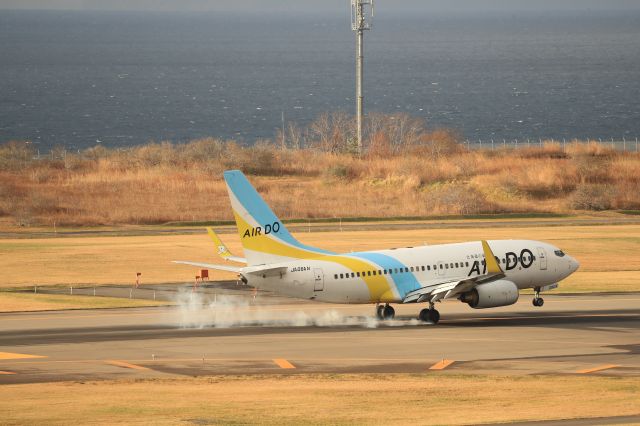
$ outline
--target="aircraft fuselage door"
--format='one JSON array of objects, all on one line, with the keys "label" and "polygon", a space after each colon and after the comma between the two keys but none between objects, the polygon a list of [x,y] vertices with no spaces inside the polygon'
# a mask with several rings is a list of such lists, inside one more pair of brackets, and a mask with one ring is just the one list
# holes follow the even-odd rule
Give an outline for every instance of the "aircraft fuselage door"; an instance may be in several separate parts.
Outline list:
[{"label": "aircraft fuselage door", "polygon": [[544,248],[540,247],[538,247],[537,252],[538,250],[538,255],[540,267],[541,270],[546,270],[547,268],[547,261],[546,252]]},{"label": "aircraft fuselage door", "polygon": [[314,278],[314,291],[322,291],[324,288],[324,284],[323,273],[322,269],[317,268],[313,270]]},{"label": "aircraft fuselage door", "polygon": [[443,276],[445,275],[445,271],[443,262],[438,262],[437,264],[438,274],[439,276]]}]

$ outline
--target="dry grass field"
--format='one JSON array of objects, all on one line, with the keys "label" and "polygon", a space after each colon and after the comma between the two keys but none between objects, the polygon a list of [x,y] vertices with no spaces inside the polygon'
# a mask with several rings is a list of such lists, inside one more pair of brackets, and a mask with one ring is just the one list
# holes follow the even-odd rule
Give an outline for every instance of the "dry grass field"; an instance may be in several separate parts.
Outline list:
[{"label": "dry grass field", "polygon": [[27,312],[57,310],[82,309],[94,309],[117,308],[158,306],[166,305],[169,303],[158,301],[138,300],[104,297],[76,297],[68,295],[35,294],[33,293],[14,293],[0,292],[0,313],[13,312]]},{"label": "dry grass field", "polygon": [[424,374],[362,375],[328,375],[230,376],[188,379],[53,383],[20,385],[5,385],[0,387],[0,408],[3,424],[154,424],[158,425],[201,424],[441,424],[454,425],[533,420],[582,418],[633,415],[639,415],[640,383],[636,378],[527,376],[521,377],[477,376],[459,376],[448,374]]},{"label": "dry grass field", "polygon": [[[141,272],[142,286],[146,283],[191,282],[198,271],[194,268],[173,264],[170,260],[189,260],[219,263],[223,261],[217,257],[212,243],[205,233],[195,235],[180,235],[44,238],[40,239],[0,239],[0,252],[1,288],[38,285],[119,284],[134,284],[137,272]],[[546,241],[559,246],[581,262],[580,270],[563,283],[556,292],[640,291],[640,225],[582,226],[492,227],[488,220],[485,226],[470,229],[392,230],[382,231],[306,232],[295,234],[304,243],[340,252],[368,250],[484,239],[533,239]],[[234,253],[242,255],[238,235],[234,234],[222,234],[223,239]],[[213,272],[213,279],[236,279],[232,273]]]},{"label": "dry grass field", "polygon": [[283,149],[272,144],[258,144],[250,148],[213,139],[198,140],[185,145],[151,144],[123,150],[110,150],[98,147],[75,154],[59,150],[37,160],[28,145],[16,143],[0,145],[0,220],[5,227],[38,226],[89,226],[123,224],[158,224],[174,221],[232,220],[222,173],[226,169],[242,169],[282,219],[353,217],[410,217],[511,212],[520,213],[595,211],[617,209],[640,210],[640,153],[617,153],[596,143],[577,142],[566,147],[551,143],[533,148],[468,151],[448,132],[430,132],[396,143],[392,138],[380,136],[364,157],[358,158],[327,141],[315,143],[305,149]]}]

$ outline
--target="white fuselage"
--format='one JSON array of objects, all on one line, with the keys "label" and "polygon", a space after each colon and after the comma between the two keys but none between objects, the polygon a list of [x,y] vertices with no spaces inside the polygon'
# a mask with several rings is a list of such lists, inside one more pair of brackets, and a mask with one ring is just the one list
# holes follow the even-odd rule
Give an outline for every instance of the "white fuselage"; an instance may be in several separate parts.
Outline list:
[{"label": "white fuselage", "polygon": [[[375,303],[380,302],[397,303],[402,301],[407,293],[430,284],[459,280],[484,274],[485,268],[482,245],[477,242],[471,242],[403,248],[366,252],[319,256],[315,258],[291,261],[278,264],[283,267],[280,273],[273,275],[247,275],[248,285],[293,297],[336,303]],[[529,240],[494,240],[488,242],[505,275],[505,279],[515,283],[518,289],[541,287],[556,283],[565,278],[578,268],[578,264],[574,259],[548,243]]]}]

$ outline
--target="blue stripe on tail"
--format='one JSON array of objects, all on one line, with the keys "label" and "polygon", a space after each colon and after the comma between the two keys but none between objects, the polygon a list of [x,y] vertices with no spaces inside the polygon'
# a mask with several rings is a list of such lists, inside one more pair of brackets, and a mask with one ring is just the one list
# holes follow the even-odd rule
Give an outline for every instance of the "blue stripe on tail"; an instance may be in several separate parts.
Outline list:
[{"label": "blue stripe on tail", "polygon": [[229,188],[236,198],[253,219],[262,227],[268,224],[271,225],[277,221],[280,225],[278,232],[273,232],[279,239],[299,248],[322,254],[334,254],[334,253],[324,250],[302,244],[295,239],[289,232],[284,225],[277,217],[251,184],[243,173],[238,170],[224,171],[224,178]]}]

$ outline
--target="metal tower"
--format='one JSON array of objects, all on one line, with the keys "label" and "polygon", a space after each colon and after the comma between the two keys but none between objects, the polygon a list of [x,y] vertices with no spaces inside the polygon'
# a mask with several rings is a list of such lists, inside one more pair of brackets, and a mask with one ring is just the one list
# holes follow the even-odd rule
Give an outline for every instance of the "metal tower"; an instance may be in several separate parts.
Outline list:
[{"label": "metal tower", "polygon": [[351,0],[351,16],[352,30],[356,32],[356,47],[357,51],[356,66],[356,104],[357,126],[357,152],[359,156],[362,154],[363,104],[363,78],[364,38],[363,40],[364,30],[371,29],[373,14],[373,0]]}]

